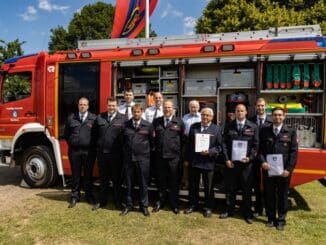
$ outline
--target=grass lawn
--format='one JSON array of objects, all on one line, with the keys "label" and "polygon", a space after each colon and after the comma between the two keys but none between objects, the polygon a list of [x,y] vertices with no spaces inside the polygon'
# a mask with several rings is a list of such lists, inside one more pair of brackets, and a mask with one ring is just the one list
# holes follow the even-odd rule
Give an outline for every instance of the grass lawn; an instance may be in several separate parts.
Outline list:
[{"label": "grass lawn", "polygon": [[218,215],[221,211],[221,202],[212,218],[204,218],[201,213],[195,213],[188,215],[181,213],[175,216],[171,211],[165,210],[153,214],[148,218],[138,212],[133,212],[124,217],[119,216],[119,211],[114,209],[111,205],[96,211],[91,211],[90,206],[84,202],[78,203],[75,209],[67,209],[68,190],[63,191],[59,190],[45,191],[22,203],[19,208],[10,209],[0,215],[0,244],[223,244],[227,243],[232,244],[326,244],[326,189],[318,182],[313,182],[298,187],[292,191],[290,196],[291,208],[288,214],[286,230],[281,232],[273,228],[265,228],[266,217],[259,218],[251,225],[246,224],[241,217],[237,217],[224,220],[219,220]]}]

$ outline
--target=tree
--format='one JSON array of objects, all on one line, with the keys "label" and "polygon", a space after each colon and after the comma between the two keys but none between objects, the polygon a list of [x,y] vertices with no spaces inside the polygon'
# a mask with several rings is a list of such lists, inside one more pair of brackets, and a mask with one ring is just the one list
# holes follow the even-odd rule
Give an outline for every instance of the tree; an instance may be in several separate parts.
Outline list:
[{"label": "tree", "polygon": [[50,30],[52,34],[50,40],[48,48],[49,48],[50,52],[53,52],[57,50],[68,50],[74,48],[74,45],[68,41],[68,32],[61,26],[56,27],[58,28],[52,29]]},{"label": "tree", "polygon": [[24,55],[22,54],[24,53],[21,46],[25,43],[26,43],[25,41],[21,41],[18,39],[16,39],[16,40],[8,42],[3,41],[5,40],[0,40],[0,66],[6,59],[16,56]]},{"label": "tree", "polygon": [[74,15],[68,26],[68,30],[67,31],[61,26],[51,30],[51,35],[49,45],[49,49],[50,53],[54,52],[58,50],[64,50],[73,49],[77,47],[77,41],[79,40],[100,39],[109,38],[112,28],[113,24],[114,12],[114,7],[110,4],[105,3],[101,2],[97,2],[94,4],[90,4],[83,7],[80,12],[74,14]]},{"label": "tree", "polygon": [[239,31],[267,29],[271,27],[288,26],[295,25],[320,24],[323,28],[324,33],[326,33],[326,22],[325,5],[324,0],[280,0],[276,1],[270,0],[256,0],[252,1],[242,0],[211,0],[203,11],[202,16],[197,20],[196,29],[196,33],[211,33]]},{"label": "tree", "polygon": [[[77,48],[77,41],[80,40],[103,39],[109,38],[112,30],[114,17],[114,7],[110,4],[105,3],[101,2],[97,2],[97,3],[84,6],[79,13],[75,13],[66,30],[61,26],[50,30],[51,34],[50,40],[48,48],[50,53],[52,53],[58,50],[69,50]],[[150,36],[152,37],[157,36],[157,34],[150,27]],[[145,37],[145,30],[143,29],[137,37]]]}]

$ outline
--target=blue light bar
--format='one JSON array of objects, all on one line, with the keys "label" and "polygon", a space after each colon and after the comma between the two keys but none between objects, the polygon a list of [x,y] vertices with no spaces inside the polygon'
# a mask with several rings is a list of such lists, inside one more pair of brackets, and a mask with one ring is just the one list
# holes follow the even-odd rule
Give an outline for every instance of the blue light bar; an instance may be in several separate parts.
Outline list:
[{"label": "blue light bar", "polygon": [[34,53],[34,54],[23,55],[21,56],[17,56],[10,58],[6,59],[4,63],[7,64],[9,64],[17,62],[19,60],[24,58],[38,55],[38,53]]}]

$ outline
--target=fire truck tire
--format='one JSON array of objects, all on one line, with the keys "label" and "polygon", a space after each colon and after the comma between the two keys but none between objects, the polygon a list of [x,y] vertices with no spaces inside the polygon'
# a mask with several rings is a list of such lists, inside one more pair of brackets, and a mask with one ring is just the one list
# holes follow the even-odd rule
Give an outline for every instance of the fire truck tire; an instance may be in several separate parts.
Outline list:
[{"label": "fire truck tire", "polygon": [[326,186],[326,177],[319,179],[319,181],[325,188]]},{"label": "fire truck tire", "polygon": [[33,146],[25,150],[22,159],[21,170],[23,178],[28,185],[32,187],[48,187],[52,185],[57,181],[58,175],[52,150],[49,147],[41,145],[42,146]]}]

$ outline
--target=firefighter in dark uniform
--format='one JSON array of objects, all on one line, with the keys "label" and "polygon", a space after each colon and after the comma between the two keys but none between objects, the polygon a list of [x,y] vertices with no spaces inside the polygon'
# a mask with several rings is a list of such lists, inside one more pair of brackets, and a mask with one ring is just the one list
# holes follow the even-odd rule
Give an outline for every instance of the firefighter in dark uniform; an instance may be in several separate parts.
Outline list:
[{"label": "firefighter in dark uniform", "polygon": [[[198,209],[199,199],[199,189],[200,175],[203,176],[205,199],[205,208],[203,213],[204,217],[211,217],[212,215],[213,202],[214,198],[213,182],[216,157],[222,152],[222,137],[220,128],[216,124],[212,123],[214,116],[213,110],[210,108],[203,108],[201,111],[201,122],[195,123],[190,127],[189,136],[187,144],[186,156],[185,157],[188,162],[190,167],[189,172],[189,204],[188,208],[184,210],[184,214],[189,214]],[[195,143],[196,145],[195,138],[196,134],[209,134],[209,145],[208,149],[200,152],[196,152]]]},{"label": "firefighter in dark uniform", "polygon": [[132,210],[133,206],[132,192],[134,187],[134,176],[138,179],[139,192],[140,210],[145,216],[149,216],[148,206],[149,202],[148,197],[148,185],[150,166],[150,155],[153,148],[153,128],[152,124],[142,119],[142,113],[143,111],[141,105],[135,104],[132,108],[132,118],[125,122],[124,131],[124,144],[123,148],[124,152],[124,164],[126,179],[127,190],[126,193],[126,208],[119,214],[122,216],[127,215]]},{"label": "firefighter in dark uniform", "polygon": [[[267,227],[272,227],[276,226],[277,230],[283,230],[286,222],[285,220],[288,209],[288,194],[291,175],[296,165],[298,150],[298,146],[296,130],[285,125],[284,123],[285,117],[285,113],[283,108],[274,108],[272,114],[273,124],[268,127],[264,127],[261,132],[260,139],[260,152],[259,159],[262,164],[264,184],[266,199],[266,213],[268,218]],[[270,174],[271,165],[267,160],[268,155],[273,158],[273,154],[281,154],[283,166],[279,174],[275,176]],[[276,208],[277,206],[278,217],[276,217]]]},{"label": "firefighter in dark uniform", "polygon": [[79,98],[78,107],[78,111],[70,116],[65,126],[64,137],[68,144],[68,155],[71,167],[72,177],[72,189],[68,208],[72,208],[76,206],[76,202],[80,201],[81,177],[82,169],[84,173],[84,181],[85,197],[88,203],[94,204],[94,199],[92,185],[92,178],[93,168],[96,156],[95,140],[93,128],[96,116],[88,111],[89,105],[89,101],[86,97]]},{"label": "firefighter in dark uniform", "polygon": [[[240,186],[242,190],[242,206],[244,218],[248,224],[252,224],[253,220],[251,208],[251,197],[252,175],[252,169],[253,161],[257,155],[258,146],[259,142],[258,129],[256,125],[248,120],[246,120],[247,110],[245,104],[238,104],[235,108],[235,115],[236,119],[225,125],[223,136],[223,151],[226,162],[225,177],[226,202],[227,208],[226,212],[221,214],[220,218],[224,219],[233,216],[235,207],[235,199],[238,186]],[[239,151],[235,153],[236,146],[241,145],[241,149],[246,152],[246,156],[237,156]]]},{"label": "firefighter in dark uniform", "polygon": [[[258,159],[259,158],[256,158],[253,163],[253,183],[252,183],[254,191],[255,198],[254,209],[254,217],[257,217],[263,213],[263,197],[261,189],[262,178],[261,171],[261,165]],[[267,127],[271,125],[272,123],[272,117],[266,114],[266,102],[264,98],[258,98],[255,105],[256,113],[257,114],[252,117],[248,119],[258,126],[259,132],[261,132],[262,127]]]},{"label": "firefighter in dark uniform", "polygon": [[181,166],[180,157],[182,153],[182,149],[184,142],[184,124],[182,120],[173,115],[174,106],[172,101],[165,101],[163,105],[163,116],[155,119],[154,118],[153,125],[155,137],[154,139],[155,145],[156,164],[157,174],[156,172],[158,191],[159,199],[153,209],[153,212],[158,212],[165,204],[168,195],[172,212],[178,215],[179,211],[178,195],[179,187],[180,170]]},{"label": "firefighter in dark uniform", "polygon": [[107,111],[98,115],[95,124],[97,143],[97,156],[100,178],[100,188],[99,201],[95,208],[107,205],[109,189],[109,181],[111,177],[113,184],[113,188],[114,204],[116,208],[121,208],[121,198],[122,170],[123,150],[122,152],[123,142],[123,129],[126,118],[125,116],[117,111],[117,100],[110,96],[107,100]]}]

